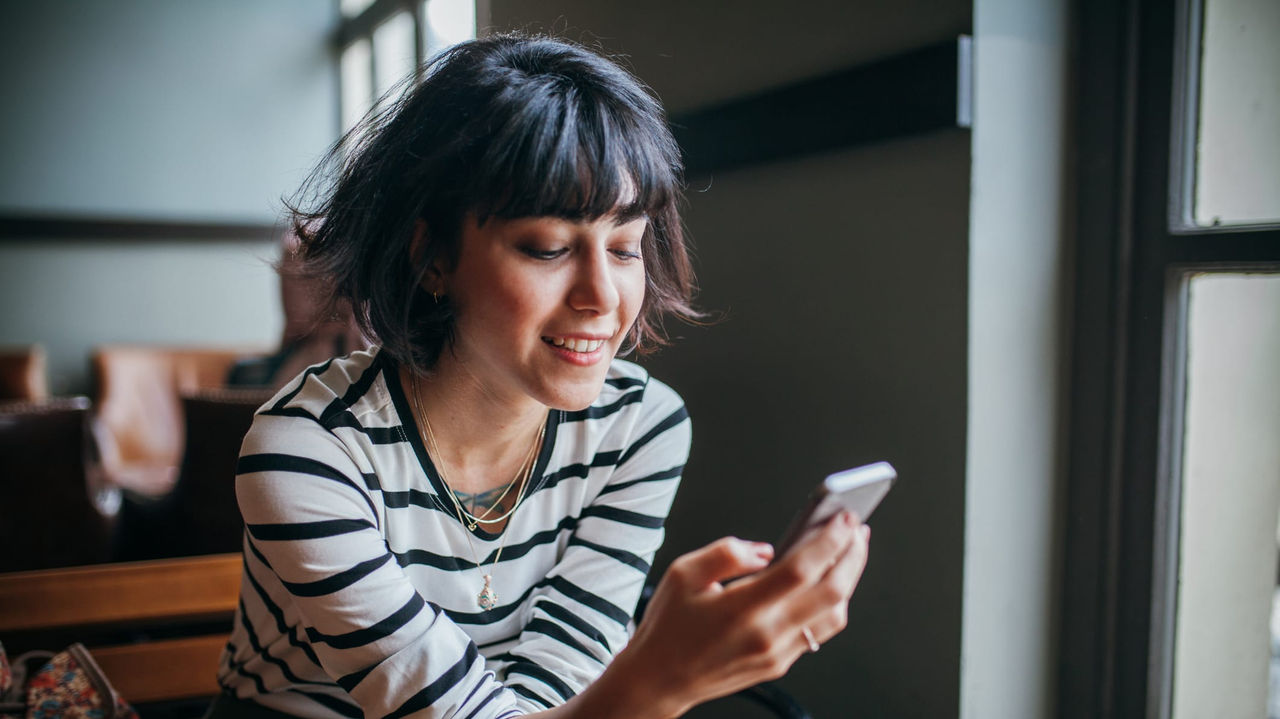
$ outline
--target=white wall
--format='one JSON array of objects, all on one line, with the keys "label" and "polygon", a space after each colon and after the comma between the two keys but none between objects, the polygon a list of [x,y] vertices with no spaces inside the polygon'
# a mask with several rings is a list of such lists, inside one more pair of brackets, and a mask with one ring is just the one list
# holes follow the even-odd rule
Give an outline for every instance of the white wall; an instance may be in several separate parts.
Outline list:
[{"label": "white wall", "polygon": [[[325,41],[335,12],[331,3],[308,0],[232,0],[209,3],[127,0],[105,3],[48,0],[6,7],[6,41],[0,45],[0,97],[7,98],[0,126],[0,214],[222,222],[272,223],[279,218],[279,197],[295,191],[309,168],[337,134],[336,80]],[[92,345],[119,341],[194,344],[274,345],[280,325],[276,283],[265,263],[276,255],[271,241],[72,241],[33,237],[0,240],[0,299],[7,309],[0,323],[0,344],[46,343],[50,351],[54,392],[85,391],[85,354]]]},{"label": "white wall", "polygon": [[276,278],[269,264],[277,251],[273,243],[223,242],[148,242],[36,241],[0,242],[0,304],[7,308],[0,334],[0,344],[43,343],[50,360],[50,390],[55,394],[87,391],[86,357],[93,346],[109,343],[140,343],[243,347],[247,350],[274,348],[282,324]]},{"label": "white wall", "polygon": [[1055,701],[1058,551],[1055,543],[1062,449],[1058,444],[1063,347],[1064,229],[1063,190],[1066,133],[1067,23],[1065,0],[974,0],[975,90],[969,252],[968,432],[966,470],[963,637],[960,717],[979,719],[1023,719],[1053,716]]},{"label": "white wall", "polygon": [[330,3],[311,0],[229,0],[211,3],[128,0],[109,2],[48,0],[6,7],[6,41],[0,44],[0,95],[8,99],[0,124],[0,212],[53,213],[263,222],[276,219],[278,196],[295,188],[320,151],[336,136],[335,80],[325,41],[333,10]]}]

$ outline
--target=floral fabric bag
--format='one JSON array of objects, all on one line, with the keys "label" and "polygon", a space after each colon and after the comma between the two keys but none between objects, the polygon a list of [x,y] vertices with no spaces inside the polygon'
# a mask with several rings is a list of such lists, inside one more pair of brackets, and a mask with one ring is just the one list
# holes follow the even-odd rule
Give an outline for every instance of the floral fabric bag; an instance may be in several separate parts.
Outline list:
[{"label": "floral fabric bag", "polygon": [[4,719],[52,719],[57,716],[75,719],[137,719],[136,711],[121,698],[83,645],[77,642],[59,653],[33,651],[18,656],[10,664],[0,644],[0,716]]}]

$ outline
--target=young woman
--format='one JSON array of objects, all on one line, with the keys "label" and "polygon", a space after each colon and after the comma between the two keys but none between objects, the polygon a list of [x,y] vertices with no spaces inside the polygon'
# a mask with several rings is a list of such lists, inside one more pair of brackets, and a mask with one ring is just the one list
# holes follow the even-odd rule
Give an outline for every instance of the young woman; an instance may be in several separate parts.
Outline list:
[{"label": "young woman", "polygon": [[846,515],[774,563],[770,546],[728,538],[681,557],[669,569],[633,637],[627,631],[688,453],[691,423],[677,393],[619,355],[661,344],[663,317],[692,318],[693,276],[680,226],[680,159],[659,104],[624,70],[587,50],[557,40],[505,36],[462,44],[430,63],[419,86],[330,155],[337,175],[309,211],[295,213],[304,259],[353,308],[376,348],[309,368],[260,411],[242,449],[236,487],[246,526],[243,600],[218,677],[225,690],[211,716],[352,716],[662,718],[678,716],[696,704],[783,674],[797,658],[843,629],[847,603],[865,564],[869,533]]}]

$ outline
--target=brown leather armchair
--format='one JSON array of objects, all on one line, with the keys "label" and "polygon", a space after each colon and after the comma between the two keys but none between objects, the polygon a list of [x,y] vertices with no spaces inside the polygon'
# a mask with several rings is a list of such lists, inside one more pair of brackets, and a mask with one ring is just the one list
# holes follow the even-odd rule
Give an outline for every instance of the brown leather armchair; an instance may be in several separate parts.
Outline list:
[{"label": "brown leather armchair", "polygon": [[36,403],[0,402],[0,572],[88,564],[107,560],[111,522],[98,511],[95,452],[88,428],[89,400],[81,396]]},{"label": "brown leather armchair", "polygon": [[43,348],[39,345],[31,345],[23,347],[0,348],[0,400],[42,401],[48,398],[46,356]]},{"label": "brown leather armchair", "polygon": [[114,559],[118,562],[241,551],[243,524],[234,491],[235,472],[241,445],[257,409],[272,397],[271,389],[218,389],[199,391],[181,398],[186,428],[185,449],[176,485],[171,493],[162,499],[149,501],[130,497],[125,499],[120,515]]},{"label": "brown leather armchair", "polygon": [[95,387],[94,431],[102,450],[103,464],[109,481],[129,491],[146,496],[161,496],[173,488],[183,451],[184,423],[180,395],[204,389],[223,387],[230,368],[236,360],[255,351],[230,348],[184,348],[112,345],[97,348],[90,358]]}]

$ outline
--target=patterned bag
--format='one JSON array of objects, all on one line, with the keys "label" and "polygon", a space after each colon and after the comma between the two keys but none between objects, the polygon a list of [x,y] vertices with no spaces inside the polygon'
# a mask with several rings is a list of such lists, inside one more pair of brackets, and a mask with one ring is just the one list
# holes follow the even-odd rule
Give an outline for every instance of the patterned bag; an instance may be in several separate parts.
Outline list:
[{"label": "patterned bag", "polygon": [[[11,713],[10,709],[15,708],[9,706],[7,702],[9,691],[13,684],[13,673],[2,644],[0,644],[0,717],[8,717]],[[25,713],[25,702],[16,708]]]},{"label": "patterned bag", "polygon": [[[58,716],[76,719],[138,719],[135,711],[120,697],[82,644],[77,643],[56,654],[48,652],[29,652],[16,658],[10,668],[0,647],[0,717],[22,717],[26,719],[53,719]],[[28,669],[38,662],[40,667],[27,678]]]}]

